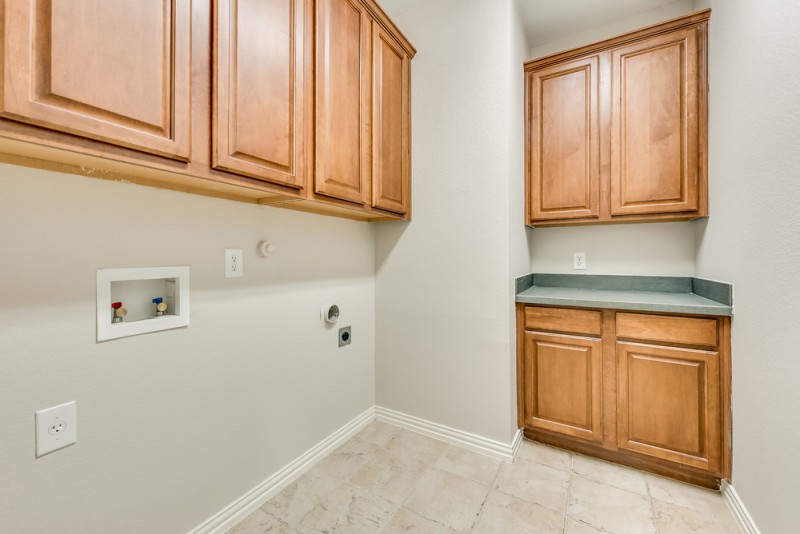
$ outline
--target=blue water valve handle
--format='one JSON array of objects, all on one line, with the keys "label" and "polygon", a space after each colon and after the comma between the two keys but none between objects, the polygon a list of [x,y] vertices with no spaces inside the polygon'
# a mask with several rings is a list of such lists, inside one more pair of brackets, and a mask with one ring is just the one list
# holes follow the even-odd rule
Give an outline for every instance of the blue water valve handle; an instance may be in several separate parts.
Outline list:
[{"label": "blue water valve handle", "polygon": [[163,298],[159,297],[157,298],[153,298],[151,303],[158,304],[162,302],[163,302]]}]

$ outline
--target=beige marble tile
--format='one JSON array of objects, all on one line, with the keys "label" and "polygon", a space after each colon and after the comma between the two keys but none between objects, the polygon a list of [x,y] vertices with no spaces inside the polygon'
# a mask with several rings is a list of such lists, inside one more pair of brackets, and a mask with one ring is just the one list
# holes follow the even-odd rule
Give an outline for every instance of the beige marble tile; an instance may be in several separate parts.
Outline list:
[{"label": "beige marble tile", "polygon": [[581,455],[575,455],[572,468],[573,472],[591,480],[643,495],[648,495],[648,491],[645,482],[644,472]]},{"label": "beige marble tile", "polygon": [[574,474],[570,490],[570,502],[568,514],[571,519],[585,523],[598,529],[619,534],[653,534],[657,533],[651,510],[650,502],[647,497],[593,481]]},{"label": "beige marble tile", "polygon": [[516,457],[528,460],[564,471],[569,472],[571,467],[573,453],[560,449],[532,441],[523,439]]},{"label": "beige marble tile", "polygon": [[446,445],[444,442],[406,430],[401,430],[386,446],[386,448],[398,454],[405,455],[428,465],[435,461]]},{"label": "beige marble tile", "polygon": [[476,525],[472,532],[476,534],[562,534],[565,521],[565,516],[536,504],[492,490],[486,500]]},{"label": "beige marble tile", "polygon": [[376,452],[362,468],[351,476],[350,482],[359,487],[399,505],[410,495],[419,479],[427,468],[425,464],[413,458],[383,449]]},{"label": "beige marble tile", "polygon": [[373,421],[356,435],[358,439],[383,447],[387,445],[402,429],[398,427],[391,425],[381,421]]},{"label": "beige marble tile", "polygon": [[489,489],[488,487],[450,473],[431,468],[427,470],[418,482],[414,491],[404,504],[405,507],[427,518],[449,527],[458,532],[469,532],[475,523]]},{"label": "beige marble tile", "polygon": [[335,489],[324,502],[316,506],[311,512],[306,515],[298,526],[298,530],[304,533],[323,533],[327,534],[343,532],[361,534],[373,534],[379,531],[388,524],[398,507],[390,502],[344,481],[340,486]]},{"label": "beige marble tile", "polygon": [[433,465],[435,468],[470,479],[487,486],[491,485],[498,471],[502,461],[484,455],[451,445],[447,445]]},{"label": "beige marble tile", "polygon": [[379,450],[379,446],[369,442],[363,441],[357,438],[352,438],[327,456],[323,460],[319,462],[318,467],[340,478],[346,479],[356,472],[368,462],[375,452]]},{"label": "beige marble tile", "polygon": [[725,506],[723,498],[719,492],[707,489],[659,476],[647,473],[646,480],[651,497],[661,501],[692,509],[702,513],[714,514],[720,509],[720,505]]},{"label": "beige marble tile", "polygon": [[306,515],[329,496],[338,486],[342,484],[342,480],[315,466],[262,506],[265,511],[282,521],[294,527],[298,525]]},{"label": "beige marble tile", "polygon": [[656,517],[656,522],[660,534],[742,534],[726,504],[722,500],[714,513],[702,512],[653,499],[653,504]]},{"label": "beige marble tile", "polygon": [[566,472],[527,460],[518,458],[513,464],[503,463],[493,485],[494,489],[530,502],[539,504],[559,513],[564,513],[567,508],[570,474]]},{"label": "beige marble tile", "polygon": [[603,532],[590,526],[572,519],[568,519],[567,526],[565,534],[603,534]]},{"label": "beige marble tile", "polygon": [[226,534],[261,534],[265,533],[274,534],[294,534],[297,532],[292,529],[264,510],[260,508],[252,513],[233,528],[228,530]]},{"label": "beige marble tile", "polygon": [[405,508],[400,508],[395,514],[390,522],[381,532],[381,534],[401,534],[408,533],[431,534],[454,534],[455,531],[428,519],[416,513]]}]

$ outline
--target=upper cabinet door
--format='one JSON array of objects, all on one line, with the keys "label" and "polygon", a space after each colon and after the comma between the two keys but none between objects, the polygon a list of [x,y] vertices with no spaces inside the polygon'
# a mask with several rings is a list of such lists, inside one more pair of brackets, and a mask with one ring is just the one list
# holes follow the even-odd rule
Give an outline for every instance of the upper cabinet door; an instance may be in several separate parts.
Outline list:
[{"label": "upper cabinet door", "polygon": [[529,191],[529,215],[531,220],[565,219],[595,217],[599,216],[600,156],[598,87],[599,81],[599,57],[595,55],[531,72],[526,75],[528,137],[526,150]]},{"label": "upper cabinet door", "polygon": [[303,27],[307,19],[306,0],[217,0],[215,10],[212,134],[212,165],[217,168],[300,189],[305,184],[308,150],[306,143],[306,83],[311,80],[310,65],[306,67],[304,60],[312,36]]},{"label": "upper cabinet door", "polygon": [[369,125],[371,118],[370,19],[364,6],[355,0],[316,0],[316,6],[315,155],[315,192],[327,196],[362,204],[369,198],[368,186],[371,174]]},{"label": "upper cabinet door", "polygon": [[191,66],[190,42],[191,0],[116,0],[112,2],[105,0],[9,0],[3,3],[5,40],[3,78],[2,116],[44,127],[181,160],[190,158],[190,88]]},{"label": "upper cabinet door", "polygon": [[612,121],[611,162],[611,216],[694,211],[698,209],[699,151],[698,43],[696,28],[690,28],[646,39],[612,50]]},{"label": "upper cabinet door", "polygon": [[373,22],[373,136],[373,192],[372,203],[373,207],[403,214],[408,213],[410,198],[410,96],[410,60],[408,55],[392,36],[385,32],[377,22]]}]

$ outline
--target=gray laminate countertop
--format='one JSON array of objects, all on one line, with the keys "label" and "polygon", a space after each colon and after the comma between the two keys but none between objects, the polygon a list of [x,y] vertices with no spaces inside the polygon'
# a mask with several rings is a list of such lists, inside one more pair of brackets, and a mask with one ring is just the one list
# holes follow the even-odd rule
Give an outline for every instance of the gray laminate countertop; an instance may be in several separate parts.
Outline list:
[{"label": "gray laminate countertop", "polygon": [[704,315],[733,316],[732,284],[691,277],[653,277],[641,276],[546,274],[534,273],[516,279],[516,302],[521,303],[572,307],[601,308]]}]

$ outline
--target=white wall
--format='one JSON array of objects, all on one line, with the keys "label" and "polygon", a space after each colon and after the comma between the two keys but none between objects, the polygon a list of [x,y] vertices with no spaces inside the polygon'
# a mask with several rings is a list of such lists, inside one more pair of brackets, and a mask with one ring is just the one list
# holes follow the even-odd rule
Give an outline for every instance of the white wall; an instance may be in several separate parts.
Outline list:
[{"label": "white wall", "polygon": [[[694,276],[694,239],[692,222],[673,223],[628,224],[600,226],[539,228],[533,230],[532,271],[542,273],[651,275],[674,276]],[[587,256],[587,270],[573,271],[573,252],[585,252]]]},{"label": "white wall", "polygon": [[735,315],[732,328],[733,380],[733,485],[764,534],[797,531],[796,506],[800,467],[796,450],[800,437],[800,390],[797,385],[800,374],[800,334],[797,305],[800,300],[800,225],[798,169],[800,165],[800,89],[800,5],[794,0],[777,0],[767,4],[756,0],[713,1],[710,25],[710,195],[712,215],[707,222],[694,223],[697,249],[697,275],[734,282]]},{"label": "white wall", "polygon": [[521,65],[527,58],[529,46],[519,9],[519,0],[511,0],[508,11],[509,25],[510,52],[508,62],[509,77],[508,98],[508,125],[510,129],[508,145],[509,181],[508,195],[509,263],[509,273],[507,281],[509,328],[511,371],[509,375],[511,395],[508,400],[513,428],[516,429],[517,406],[516,401],[516,321],[514,297],[516,292],[514,279],[530,272],[531,243],[532,230],[525,226],[524,198],[524,72]]},{"label": "white wall", "polygon": [[[687,14],[693,12],[693,5],[692,0],[678,0],[672,3],[623,18],[611,23],[568,33],[555,40],[533,46],[530,51],[530,56],[528,60],[596,42]],[[530,39],[535,41],[535,36]]]},{"label": "white wall", "polygon": [[[693,228],[690,223],[653,223],[644,224],[546,228],[534,229],[532,236],[531,268],[533,272],[596,274],[694,276],[694,241]],[[529,59],[588,44],[693,12],[693,6],[691,0],[681,0],[676,2],[604,25],[567,34],[555,41],[531,48]],[[573,271],[572,266],[573,252],[587,252],[587,269],[583,271]]]},{"label": "white wall", "polygon": [[[366,224],[124,184],[2,165],[0,169],[0,415],[3,426],[0,453],[0,532],[57,532],[172,533],[189,531],[337,429],[374,404],[374,229]],[[187,265],[191,268],[192,315],[190,328],[95,343],[95,277],[97,268],[154,266]],[[77,400],[78,444],[38,459],[34,457],[34,411],[71,400]],[[353,324],[353,345],[338,350],[336,333],[319,325],[320,303],[333,297],[341,304],[343,324]],[[244,248],[245,278],[223,278],[223,248]],[[257,241],[269,237],[279,248],[274,258],[259,259],[254,252]]]},{"label": "white wall", "polygon": [[414,207],[414,223],[390,223],[376,228],[376,390],[379,405],[509,444],[516,426],[510,405],[514,396],[509,277],[511,269],[509,240],[525,236],[510,228],[509,200],[512,169],[517,167],[521,129],[508,123],[521,109],[521,102],[510,103],[511,83],[519,83],[518,73],[512,73],[512,55],[511,1],[483,0],[408,2],[388,0],[381,4],[419,51],[412,64],[412,103]]}]

